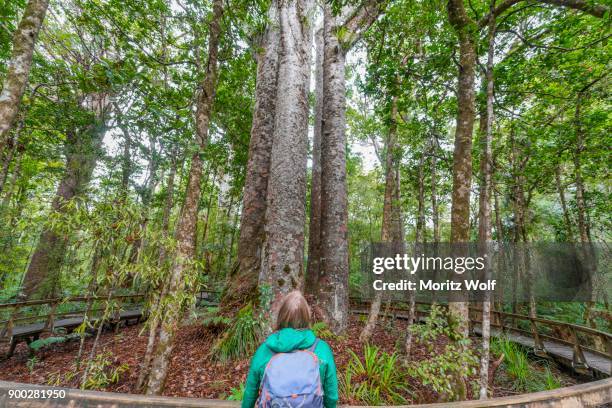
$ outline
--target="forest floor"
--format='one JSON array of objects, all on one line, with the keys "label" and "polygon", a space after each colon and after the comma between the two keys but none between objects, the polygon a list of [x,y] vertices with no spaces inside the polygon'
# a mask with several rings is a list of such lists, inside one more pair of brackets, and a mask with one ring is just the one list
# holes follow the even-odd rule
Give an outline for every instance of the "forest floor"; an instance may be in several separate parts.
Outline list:
[{"label": "forest floor", "polygon": [[[249,358],[227,363],[215,362],[209,355],[214,337],[202,324],[192,322],[180,331],[173,354],[164,394],[168,396],[225,399],[231,394],[232,388],[238,388],[245,381],[249,366]],[[31,355],[27,346],[23,343],[18,346],[13,357],[0,363],[0,380],[78,388],[79,376],[70,374],[75,372],[75,357],[79,348],[79,341],[72,341],[67,343],[53,344]],[[146,332],[139,336],[142,325],[124,327],[116,334],[110,331],[102,333],[96,354],[110,352],[112,365],[118,367],[124,364],[128,367],[117,383],[106,386],[102,390],[116,392],[133,393],[138,376],[139,365],[145,352],[147,340]],[[352,317],[347,334],[340,338],[327,340],[334,352],[339,377],[351,358],[349,348],[362,358],[363,346],[358,339],[363,323],[356,317]],[[372,338],[372,344],[389,353],[394,352],[405,328],[404,321],[388,321],[380,322]],[[412,392],[412,403],[436,402],[438,397],[435,391],[407,376],[408,387]],[[517,394],[510,382],[504,380],[503,364],[495,374],[493,389],[494,396],[500,396]],[[425,348],[414,345],[411,359],[418,360],[427,359],[430,355]],[[574,384],[577,380],[555,368],[555,374],[563,386]],[[88,356],[94,340],[89,337],[85,343],[84,360]],[[447,340],[441,338],[435,345],[435,350],[442,350]],[[474,351],[479,350],[480,337],[473,339]],[[357,403],[342,398],[341,403]]]}]

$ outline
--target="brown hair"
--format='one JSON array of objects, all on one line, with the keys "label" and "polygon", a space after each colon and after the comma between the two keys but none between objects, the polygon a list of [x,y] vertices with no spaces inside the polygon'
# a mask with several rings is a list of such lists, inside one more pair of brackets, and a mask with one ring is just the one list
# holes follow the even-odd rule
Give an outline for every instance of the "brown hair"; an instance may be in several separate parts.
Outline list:
[{"label": "brown hair", "polygon": [[290,328],[299,329],[308,328],[310,324],[310,308],[306,300],[300,291],[296,290],[287,294],[282,301],[277,315],[275,331],[285,328]]}]

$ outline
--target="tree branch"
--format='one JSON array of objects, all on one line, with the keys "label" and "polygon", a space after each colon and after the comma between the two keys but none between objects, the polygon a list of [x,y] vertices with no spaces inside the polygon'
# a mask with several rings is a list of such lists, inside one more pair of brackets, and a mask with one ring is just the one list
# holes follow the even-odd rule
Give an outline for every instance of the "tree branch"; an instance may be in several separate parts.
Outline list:
[{"label": "tree branch", "polygon": [[[609,10],[607,6],[600,4],[592,4],[585,0],[537,0],[537,2],[549,4],[579,10],[596,17],[603,18],[604,16]],[[525,0],[505,0],[494,9],[492,13],[489,13],[479,20],[478,23],[479,28],[484,28],[492,17],[496,17],[514,5]]]},{"label": "tree branch", "polygon": [[354,8],[349,14],[345,21],[341,21],[339,28],[346,30],[347,36],[343,42],[345,49],[350,49],[363,35],[382,13],[388,0],[367,0],[360,6]]}]

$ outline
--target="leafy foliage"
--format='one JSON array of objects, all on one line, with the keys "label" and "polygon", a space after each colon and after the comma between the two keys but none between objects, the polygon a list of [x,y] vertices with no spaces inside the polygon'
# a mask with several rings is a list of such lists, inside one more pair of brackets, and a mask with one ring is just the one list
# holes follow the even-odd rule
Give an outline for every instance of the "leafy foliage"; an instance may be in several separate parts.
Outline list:
[{"label": "leafy foliage", "polygon": [[227,328],[215,342],[210,355],[222,361],[232,360],[242,358],[253,353],[260,340],[261,320],[254,316],[254,311],[252,305],[248,304],[240,310]]},{"label": "leafy foliage", "polygon": [[434,353],[434,343],[456,336],[456,331],[449,327],[446,314],[442,307],[433,305],[430,314],[423,325],[412,325],[409,330],[413,331],[415,341],[427,349],[430,354],[429,358],[408,364],[407,370],[410,375],[418,380],[424,385],[428,385],[447,400],[453,400],[458,397],[456,379],[458,374],[460,378],[469,379],[477,373],[478,360],[469,346],[471,340],[462,338],[447,343],[444,347],[444,351],[440,353]]},{"label": "leafy foliage", "polygon": [[227,398],[227,400],[232,401],[242,401],[244,394],[245,388],[244,384],[242,384],[238,387],[232,387],[230,391],[230,395]]},{"label": "leafy foliage", "polygon": [[28,344],[29,348],[33,351],[38,351],[43,348],[53,344],[59,344],[64,343],[68,341],[80,338],[80,334],[76,333],[72,333],[64,336],[52,336],[41,339],[36,340]]},{"label": "leafy foliage", "polygon": [[523,347],[505,338],[495,338],[491,344],[491,349],[494,354],[504,356],[503,362],[504,372],[512,384],[512,388],[520,392],[533,392],[556,389],[562,386],[561,382],[557,378],[552,371],[548,362],[542,363],[534,363],[529,360],[529,357]]},{"label": "leafy foliage", "polygon": [[117,383],[120,379],[122,374],[126,372],[130,367],[125,363],[118,366],[113,360],[112,352],[105,352],[97,355],[91,363],[88,376],[82,384],[82,389],[89,389],[98,390],[103,389],[112,384]]}]

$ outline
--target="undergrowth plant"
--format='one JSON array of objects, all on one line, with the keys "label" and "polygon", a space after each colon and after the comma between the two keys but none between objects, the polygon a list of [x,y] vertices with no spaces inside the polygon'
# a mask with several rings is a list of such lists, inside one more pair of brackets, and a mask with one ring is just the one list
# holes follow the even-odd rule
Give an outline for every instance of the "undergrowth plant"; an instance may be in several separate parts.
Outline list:
[{"label": "undergrowth plant", "polygon": [[[469,347],[471,341],[466,338],[456,338],[456,333],[447,323],[447,317],[444,309],[438,306],[432,306],[430,314],[423,325],[415,324],[408,329],[414,333],[414,340],[426,348],[429,353],[429,358],[407,364],[408,373],[424,385],[428,385],[444,399],[450,401],[460,398],[457,382],[457,378],[468,380],[476,374],[478,365],[478,359]],[[436,343],[444,337],[454,339],[446,344],[441,352],[435,349]]]},{"label": "undergrowth plant", "polygon": [[212,356],[222,361],[238,359],[253,353],[259,341],[259,335],[261,327],[261,322],[254,313],[252,305],[248,304],[242,308],[214,344],[212,350]]},{"label": "undergrowth plant", "polygon": [[232,387],[230,391],[230,395],[227,398],[227,400],[232,401],[242,401],[244,394],[245,390],[245,386],[246,385],[242,384],[238,387]]},{"label": "undergrowth plant", "polygon": [[333,333],[328,326],[326,322],[320,321],[321,322],[316,322],[312,324],[311,329],[314,333],[316,337],[325,340],[331,340],[336,339],[339,337]]},{"label": "undergrowth plant", "polygon": [[405,385],[404,374],[398,364],[398,359],[396,353],[390,354],[381,351],[377,346],[365,345],[363,361],[353,350],[349,350],[350,359],[343,374],[340,378],[340,391],[345,398],[369,405],[394,405],[406,403],[405,394],[410,392]]},{"label": "undergrowth plant", "polygon": [[125,363],[120,365],[117,365],[113,362],[112,353],[108,352],[104,352],[97,355],[91,363],[89,370],[88,376],[82,384],[82,389],[92,389],[94,390],[103,389],[112,384],[117,383],[120,379],[121,375],[129,369],[129,365]]},{"label": "undergrowth plant", "polygon": [[500,338],[492,340],[491,349],[494,355],[504,355],[503,363],[504,373],[512,385],[513,389],[520,392],[535,392],[559,388],[563,385],[555,376],[547,363],[537,362],[531,362],[527,353],[521,346],[505,338]]}]

